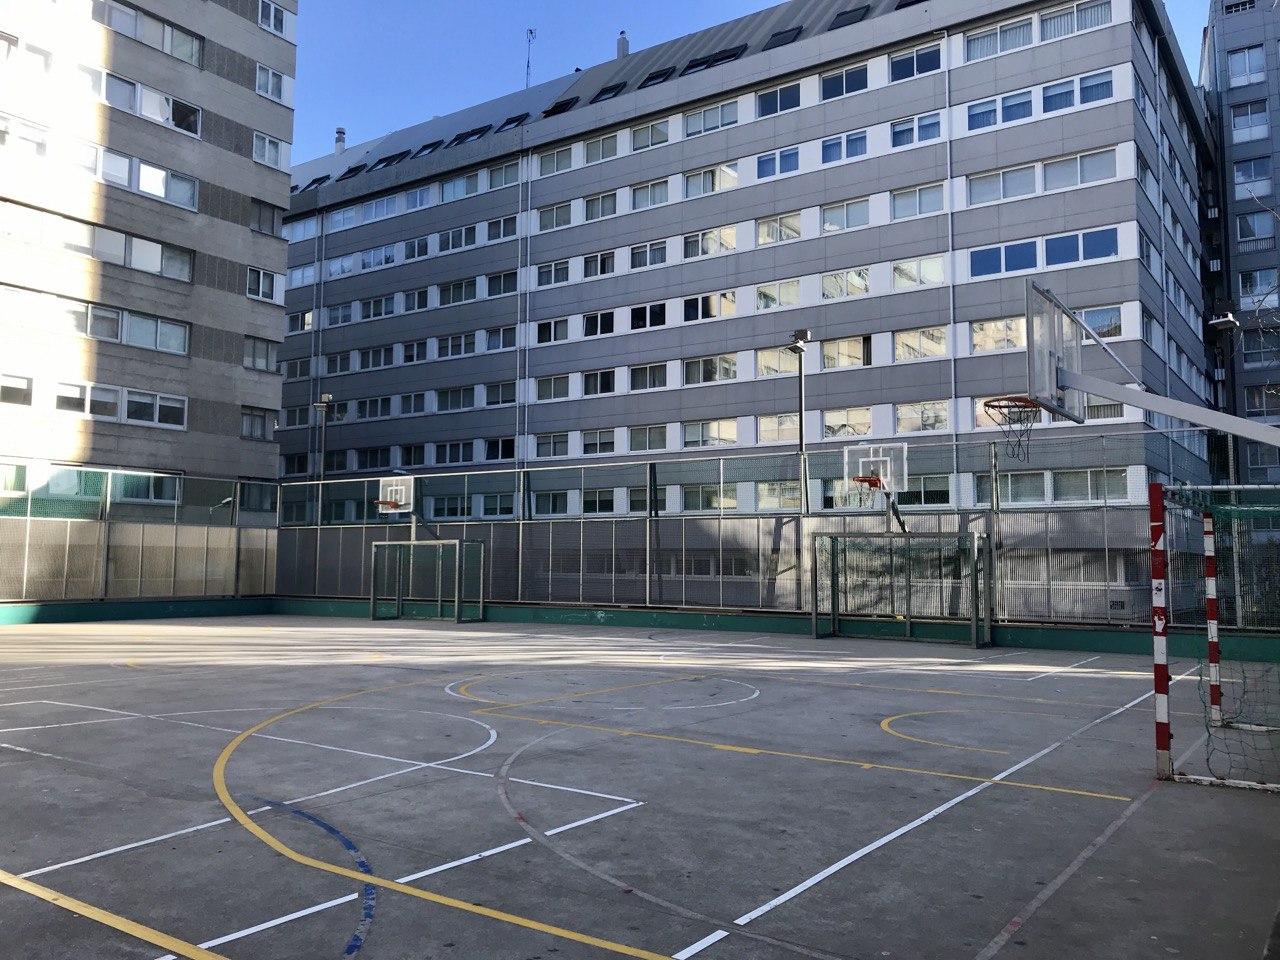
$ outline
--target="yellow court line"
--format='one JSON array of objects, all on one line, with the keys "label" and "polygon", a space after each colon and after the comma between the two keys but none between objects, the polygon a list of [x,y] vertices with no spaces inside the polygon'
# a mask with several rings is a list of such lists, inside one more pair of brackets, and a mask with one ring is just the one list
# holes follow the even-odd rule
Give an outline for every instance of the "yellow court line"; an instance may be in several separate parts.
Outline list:
[{"label": "yellow court line", "polygon": [[486,715],[526,721],[539,724],[611,733],[625,737],[632,737],[707,747],[718,750],[749,755],[768,756],[856,767],[865,770],[883,770],[1001,786],[1106,800],[1129,802],[1131,797],[1064,787],[1009,780],[994,780],[987,777],[943,771],[886,764],[875,762],[753,747],[643,731],[504,713],[490,713]]},{"label": "yellow court line", "polygon": [[681,681],[703,679],[702,675],[684,675],[656,680],[584,691],[570,692],[551,697],[514,703],[496,703],[494,706],[473,711],[473,715],[485,715],[494,710],[520,708],[556,702],[568,699],[579,698],[673,683]]},{"label": "yellow court line", "polygon": [[115,929],[130,936],[166,950],[174,955],[192,960],[228,960],[225,956],[207,950],[141,924],[4,871],[0,871],[0,882],[14,889],[38,898],[67,911]]},{"label": "yellow court line", "polygon": [[467,699],[482,703],[491,704],[498,704],[498,701],[489,700],[470,692],[470,688],[473,684],[487,678],[483,676],[478,676],[470,679],[456,688],[455,692]]},{"label": "yellow court line", "polygon": [[[783,677],[777,678],[794,682],[853,689],[866,689],[972,698],[992,699],[1010,702],[1031,703],[1058,706],[1077,706],[1104,709],[1113,709],[1118,705],[1111,703],[1107,703],[1039,698],[1014,697],[996,693],[986,693],[938,688],[907,687],[881,684],[831,681],[808,678]],[[1203,713],[1196,713],[1188,711],[1173,711],[1170,715],[1203,717]]]},{"label": "yellow court line", "polygon": [[434,681],[419,681],[359,691],[297,707],[267,719],[245,730],[232,739],[220,754],[213,768],[213,784],[219,800],[235,820],[247,831],[276,852],[301,865],[366,884],[390,890],[422,900],[601,949],[617,954],[647,960],[669,960],[668,956],[614,942],[439,894],[375,875],[361,872],[301,854],[289,847],[250,818],[232,797],[226,783],[226,767],[232,755],[246,740],[275,723],[315,708],[351,699],[362,695],[400,687],[423,685]]},{"label": "yellow court line", "polygon": [[894,729],[891,725],[896,721],[909,718],[942,714],[955,714],[963,711],[943,710],[941,711],[928,711],[905,713],[894,716],[888,717],[881,721],[880,726],[883,731],[898,738],[916,743],[963,751],[993,754],[1008,755],[1010,751],[995,749],[964,746],[936,741],[910,736]]}]

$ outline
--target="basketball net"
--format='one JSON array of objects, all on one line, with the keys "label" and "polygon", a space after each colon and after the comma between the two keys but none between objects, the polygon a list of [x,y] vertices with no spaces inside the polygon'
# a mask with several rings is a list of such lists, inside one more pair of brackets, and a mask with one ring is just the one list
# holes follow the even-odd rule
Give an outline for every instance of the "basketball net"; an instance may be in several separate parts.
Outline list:
[{"label": "basketball net", "polygon": [[1027,462],[1030,454],[1030,442],[1033,426],[1041,420],[1041,407],[1027,396],[1009,396],[987,400],[983,405],[995,423],[1000,427],[1008,456],[1020,462]]}]

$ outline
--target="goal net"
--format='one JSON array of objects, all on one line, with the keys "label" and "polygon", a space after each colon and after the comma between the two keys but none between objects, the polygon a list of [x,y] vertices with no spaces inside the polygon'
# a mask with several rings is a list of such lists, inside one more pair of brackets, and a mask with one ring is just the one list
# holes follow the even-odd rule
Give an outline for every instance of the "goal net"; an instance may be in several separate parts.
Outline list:
[{"label": "goal net", "polygon": [[1199,602],[1205,640],[1199,672],[1199,698],[1205,733],[1204,772],[1174,771],[1175,779],[1280,791],[1280,487],[1223,487],[1171,491],[1169,526],[1176,542],[1178,525],[1201,536],[1200,566],[1202,571],[1201,588],[1191,591],[1187,560],[1171,565],[1170,571],[1181,569],[1183,576],[1169,582],[1175,593],[1180,585],[1184,595],[1175,608],[1189,609],[1188,592]]}]

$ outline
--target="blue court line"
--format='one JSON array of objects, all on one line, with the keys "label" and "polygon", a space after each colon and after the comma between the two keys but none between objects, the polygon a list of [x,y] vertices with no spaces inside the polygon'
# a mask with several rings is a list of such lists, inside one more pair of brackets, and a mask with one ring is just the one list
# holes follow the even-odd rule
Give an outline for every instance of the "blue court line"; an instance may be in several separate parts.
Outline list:
[{"label": "blue court line", "polygon": [[[372,870],[367,860],[357,846],[336,827],[305,811],[279,802],[264,799],[263,803],[275,809],[286,811],[318,827],[340,842],[352,857],[358,870],[363,873],[372,875]],[[353,958],[363,947],[374,919],[377,899],[377,888],[370,884],[364,884],[362,894],[362,913],[361,918],[346,947],[343,956]]]}]

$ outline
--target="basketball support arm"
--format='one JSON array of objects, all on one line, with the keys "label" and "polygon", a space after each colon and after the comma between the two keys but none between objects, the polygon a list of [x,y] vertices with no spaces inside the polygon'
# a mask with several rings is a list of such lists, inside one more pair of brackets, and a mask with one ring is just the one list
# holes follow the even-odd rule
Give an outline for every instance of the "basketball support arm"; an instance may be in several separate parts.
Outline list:
[{"label": "basketball support arm", "polygon": [[1280,448],[1280,429],[1250,420],[1163,396],[1089,375],[1071,371],[1058,367],[1058,380],[1060,388],[1077,390],[1119,403],[1181,419],[1200,427],[1205,427]]}]

